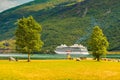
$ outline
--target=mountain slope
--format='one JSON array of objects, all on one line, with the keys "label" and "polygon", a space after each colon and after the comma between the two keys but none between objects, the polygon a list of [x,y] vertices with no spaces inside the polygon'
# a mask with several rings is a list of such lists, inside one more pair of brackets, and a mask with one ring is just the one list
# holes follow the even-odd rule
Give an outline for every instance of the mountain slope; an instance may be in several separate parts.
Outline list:
[{"label": "mountain slope", "polygon": [[[119,37],[120,31],[120,9],[119,4],[120,6],[119,0],[85,0],[81,2],[80,0],[36,0],[32,2],[12,9],[11,9],[0,14],[0,30],[1,30],[0,34],[0,38],[1,40],[8,39],[12,38],[14,36],[14,32],[16,28],[16,27],[15,23],[17,19],[23,17],[23,16],[27,17],[27,16],[31,15],[41,24],[43,28],[42,35],[42,40],[43,40],[45,44],[43,48],[43,51],[46,52],[53,52],[54,48],[59,45],[62,44],[66,44],[70,45],[75,43],[76,41],[85,45],[87,45],[86,41],[91,31],[93,26],[97,24],[98,25],[102,28],[110,43],[110,47],[109,50],[116,50],[120,48],[120,35]],[[80,37],[80,41],[79,39]]]}]

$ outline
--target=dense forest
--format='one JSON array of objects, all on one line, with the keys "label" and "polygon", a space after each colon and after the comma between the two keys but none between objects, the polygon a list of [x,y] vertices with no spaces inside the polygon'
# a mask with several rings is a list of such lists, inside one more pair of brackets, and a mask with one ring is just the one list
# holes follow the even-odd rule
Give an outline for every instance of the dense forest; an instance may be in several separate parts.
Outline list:
[{"label": "dense forest", "polygon": [[42,34],[41,36],[44,43],[44,45],[42,51],[42,52],[47,53],[53,53],[55,47],[61,44],[65,44],[70,45],[77,43],[87,46],[87,41],[89,37],[94,26],[97,25],[101,27],[108,40],[110,44],[109,50],[120,50],[120,35],[119,37],[120,31],[120,6],[119,0],[35,0],[35,1],[22,5],[16,7],[5,11],[1,13],[0,14],[0,38],[1,42],[3,40],[15,39],[14,34],[17,26],[16,23],[17,19],[18,19],[24,16],[25,17],[29,17],[27,16],[32,15],[42,26]]}]

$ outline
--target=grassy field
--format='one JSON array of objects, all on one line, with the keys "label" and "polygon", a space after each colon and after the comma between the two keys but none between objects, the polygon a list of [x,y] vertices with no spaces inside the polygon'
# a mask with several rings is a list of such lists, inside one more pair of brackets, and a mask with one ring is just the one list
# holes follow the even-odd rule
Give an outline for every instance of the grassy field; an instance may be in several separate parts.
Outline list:
[{"label": "grassy field", "polygon": [[108,54],[120,54],[120,51],[109,51]]},{"label": "grassy field", "polygon": [[66,60],[33,60],[29,63],[25,61],[22,60],[17,62],[10,62],[7,60],[0,60],[0,80],[120,80],[120,62],[110,62],[106,61],[97,62],[92,60],[90,61],[84,61]]}]

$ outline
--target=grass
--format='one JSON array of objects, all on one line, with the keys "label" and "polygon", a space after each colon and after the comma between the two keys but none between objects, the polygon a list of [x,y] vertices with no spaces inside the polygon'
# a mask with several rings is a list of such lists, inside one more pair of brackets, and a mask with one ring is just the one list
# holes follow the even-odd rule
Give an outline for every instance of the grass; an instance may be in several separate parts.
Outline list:
[{"label": "grass", "polygon": [[120,63],[118,62],[108,62],[100,61],[102,62],[90,61],[82,61],[68,60],[33,60],[29,63],[25,61],[22,60],[17,62],[10,62],[6,60],[0,60],[0,80],[35,80],[33,79],[38,80],[120,80],[120,76],[119,78],[120,72]]},{"label": "grass", "polygon": [[120,54],[120,51],[109,51],[108,54]]}]

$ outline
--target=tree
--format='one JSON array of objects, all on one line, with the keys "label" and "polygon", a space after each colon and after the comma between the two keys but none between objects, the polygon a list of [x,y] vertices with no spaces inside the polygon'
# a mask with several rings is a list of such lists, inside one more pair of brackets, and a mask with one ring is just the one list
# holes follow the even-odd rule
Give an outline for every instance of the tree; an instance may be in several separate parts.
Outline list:
[{"label": "tree", "polygon": [[16,36],[16,50],[20,51],[21,52],[28,53],[28,62],[30,62],[30,55],[31,53],[36,51],[40,51],[42,46],[43,46],[43,43],[40,38],[41,37],[40,33],[42,30],[42,29],[41,25],[36,22],[32,16],[31,16],[27,18],[24,18],[24,17],[18,20],[17,23],[18,27],[15,34]]},{"label": "tree", "polygon": [[95,26],[93,29],[93,31],[90,38],[89,42],[89,46],[92,51],[92,55],[93,55],[96,60],[97,58],[97,61],[99,61],[101,56],[102,56],[102,55],[107,53],[107,50],[109,43],[107,40],[107,39],[104,34],[103,35],[102,29],[99,28],[99,26]]}]

